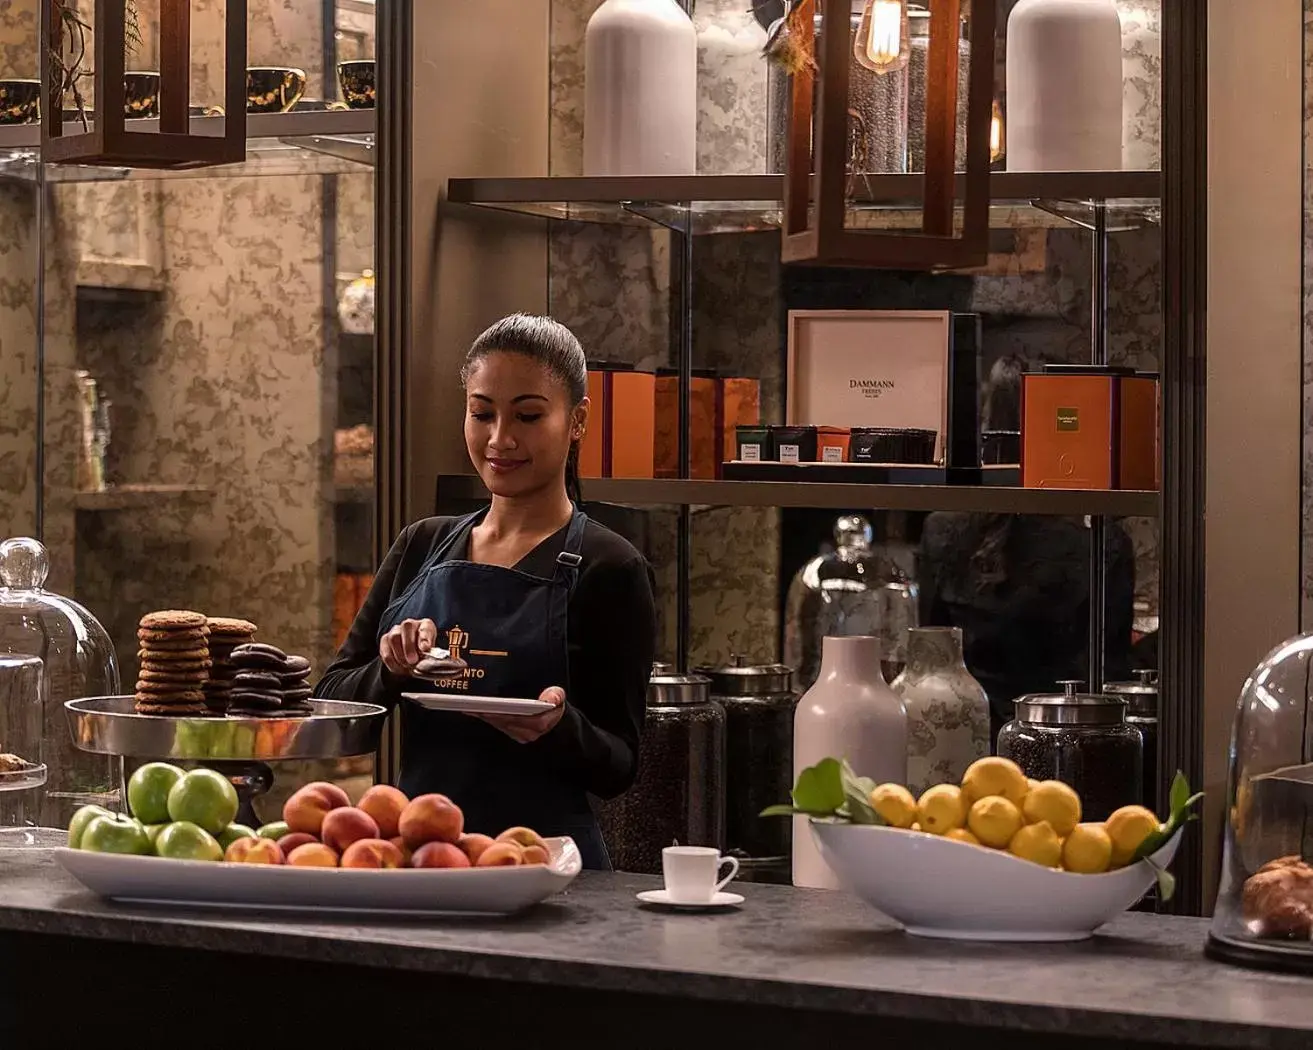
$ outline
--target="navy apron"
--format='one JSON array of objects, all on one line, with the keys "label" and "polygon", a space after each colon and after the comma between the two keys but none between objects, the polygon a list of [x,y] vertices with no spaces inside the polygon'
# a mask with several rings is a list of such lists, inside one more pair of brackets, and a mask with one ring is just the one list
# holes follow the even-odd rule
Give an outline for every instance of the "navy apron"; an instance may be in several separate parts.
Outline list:
[{"label": "navy apron", "polygon": [[[381,620],[379,636],[406,619],[432,619],[438,628],[437,643],[468,663],[463,675],[451,682],[431,683],[416,679],[406,691],[535,699],[551,685],[568,690],[567,605],[578,574],[586,515],[576,508],[550,579],[507,568],[447,557],[486,515],[486,509],[463,519],[424,564],[414,581],[389,605]],[[533,744],[520,744],[481,720],[461,713],[433,711],[405,699],[401,703],[401,790],[410,796],[434,792],[448,795],[464,810],[466,831],[495,835],[512,826],[529,826],[545,836],[569,835],[577,843],[586,869],[612,870],[595,814],[581,785],[569,782]]]}]

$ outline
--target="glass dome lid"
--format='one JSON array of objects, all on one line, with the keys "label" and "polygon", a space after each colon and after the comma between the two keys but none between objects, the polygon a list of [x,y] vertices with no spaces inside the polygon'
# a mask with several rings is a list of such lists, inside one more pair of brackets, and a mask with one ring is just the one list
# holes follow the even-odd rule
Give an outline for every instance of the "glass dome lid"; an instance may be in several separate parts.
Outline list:
[{"label": "glass dome lid", "polygon": [[0,654],[38,657],[44,664],[42,742],[47,774],[39,823],[47,827],[65,827],[74,810],[89,802],[114,808],[118,803],[119,774],[113,758],[81,752],[71,741],[64,710],[65,700],[120,694],[118,663],[113,643],[100,621],[79,603],[45,588],[50,566],[47,550],[38,540],[17,537],[0,543]]},{"label": "glass dome lid", "polygon": [[1265,657],[1246,682],[1239,700],[1232,734],[1221,882],[1208,945],[1211,956],[1240,964],[1313,973],[1313,633],[1284,642]]}]

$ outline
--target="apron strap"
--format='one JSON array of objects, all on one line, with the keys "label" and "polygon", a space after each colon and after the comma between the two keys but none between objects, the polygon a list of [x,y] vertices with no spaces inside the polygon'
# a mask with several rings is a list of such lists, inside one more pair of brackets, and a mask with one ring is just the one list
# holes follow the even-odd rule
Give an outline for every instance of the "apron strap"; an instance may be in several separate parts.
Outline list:
[{"label": "apron strap", "polygon": [[555,578],[566,583],[567,598],[577,581],[579,569],[583,560],[580,553],[585,528],[588,520],[587,515],[576,507],[573,513],[561,551],[557,556]]}]

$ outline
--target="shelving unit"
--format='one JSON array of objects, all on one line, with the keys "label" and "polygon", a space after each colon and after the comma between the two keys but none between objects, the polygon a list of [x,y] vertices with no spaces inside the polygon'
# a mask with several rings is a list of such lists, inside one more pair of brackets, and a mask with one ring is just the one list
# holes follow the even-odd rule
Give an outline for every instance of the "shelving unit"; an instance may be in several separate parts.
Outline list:
[{"label": "shelving unit", "polygon": [[[607,479],[582,479],[585,500],[634,505],[766,507],[835,509],[862,508],[904,511],[939,511],[1074,516],[1157,517],[1159,493],[1139,491],[1093,491],[980,486],[757,482],[681,479]],[[488,493],[476,475],[440,475],[436,481],[439,499],[488,499]]]},{"label": "shelving unit", "polygon": [[[784,179],[782,175],[704,175],[690,176],[491,178],[453,178],[448,183],[448,201],[545,218],[617,225],[655,225],[696,234],[748,232],[779,228]],[[1109,233],[1158,223],[1161,174],[1153,171],[994,173],[991,179],[993,229],[1078,225],[1092,229],[1098,206],[1102,206],[1109,220]],[[919,220],[923,180],[919,174],[869,175],[862,179],[849,210],[849,222],[870,228],[898,228]]]}]

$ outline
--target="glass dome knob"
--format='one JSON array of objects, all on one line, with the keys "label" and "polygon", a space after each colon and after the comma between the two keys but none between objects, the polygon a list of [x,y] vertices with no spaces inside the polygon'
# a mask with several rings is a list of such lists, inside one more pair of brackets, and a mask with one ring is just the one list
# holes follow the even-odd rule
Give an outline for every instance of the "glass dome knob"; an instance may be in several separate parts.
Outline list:
[{"label": "glass dome knob", "polygon": [[844,515],[837,520],[834,531],[836,542],[841,546],[869,546],[872,539],[872,530],[868,520],[859,515]]},{"label": "glass dome knob", "polygon": [[0,583],[9,588],[29,590],[41,590],[48,576],[49,568],[48,552],[42,543],[34,539],[25,537],[9,539],[0,544]]}]

